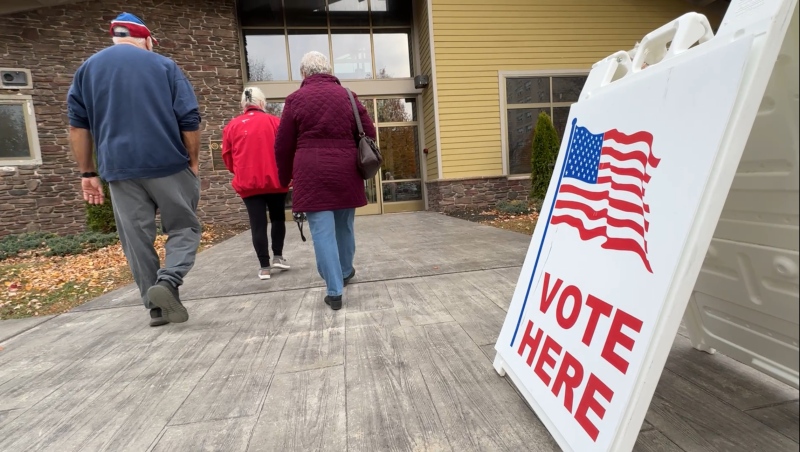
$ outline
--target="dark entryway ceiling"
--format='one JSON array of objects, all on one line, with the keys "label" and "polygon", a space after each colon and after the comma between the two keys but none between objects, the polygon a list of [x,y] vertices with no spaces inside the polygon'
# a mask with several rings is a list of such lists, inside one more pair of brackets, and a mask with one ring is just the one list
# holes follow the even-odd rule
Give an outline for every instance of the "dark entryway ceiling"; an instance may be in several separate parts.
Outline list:
[{"label": "dark entryway ceiling", "polygon": [[0,0],[0,15],[37,9],[45,7],[55,6],[72,3],[85,0]]},{"label": "dark entryway ceiling", "polygon": [[[50,6],[56,6],[70,3],[74,3],[86,0],[0,0],[0,15],[37,9]],[[715,3],[718,4],[720,3],[727,7],[731,0],[684,0],[696,6],[708,6]],[[318,3],[322,0],[299,0],[309,3]]]}]

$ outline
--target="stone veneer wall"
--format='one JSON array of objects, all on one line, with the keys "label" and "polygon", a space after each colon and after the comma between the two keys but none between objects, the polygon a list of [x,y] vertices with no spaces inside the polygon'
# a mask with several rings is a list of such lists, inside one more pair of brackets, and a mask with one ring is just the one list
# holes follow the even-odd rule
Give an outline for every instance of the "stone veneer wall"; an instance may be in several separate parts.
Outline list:
[{"label": "stone veneer wall", "polygon": [[528,200],[530,191],[530,179],[525,178],[510,179],[502,175],[501,177],[490,177],[463,179],[449,179],[426,182],[429,210],[442,212],[459,209],[484,209],[494,207],[499,200]]},{"label": "stone veneer wall", "polygon": [[108,28],[110,20],[123,11],[132,12],[143,19],[159,41],[156,51],[175,60],[192,82],[201,108],[203,137],[201,152],[201,171],[202,191],[199,212],[204,222],[232,224],[246,222],[246,214],[241,201],[230,187],[230,177],[226,170],[213,170],[208,140],[220,140],[223,125],[239,112],[238,100],[243,87],[234,0],[90,0],[58,7],[52,7],[0,17],[0,67],[31,69],[34,90],[0,90],[0,94],[30,94],[33,98],[43,163],[37,166],[26,166],[0,171],[0,236],[34,230],[44,230],[59,233],[77,233],[85,228],[85,211],[80,190],[79,174],[68,145],[67,94],[74,72],[87,57],[111,44]]}]

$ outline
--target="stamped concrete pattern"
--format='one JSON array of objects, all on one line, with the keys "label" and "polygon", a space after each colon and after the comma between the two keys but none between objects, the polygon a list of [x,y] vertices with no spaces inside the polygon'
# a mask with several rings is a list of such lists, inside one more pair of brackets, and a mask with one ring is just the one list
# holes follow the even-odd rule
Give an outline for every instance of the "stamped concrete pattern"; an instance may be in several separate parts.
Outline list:
[{"label": "stamped concrete pattern", "polygon": [[[322,301],[324,290],[316,272],[311,241],[301,242],[293,224],[289,226],[285,253],[294,267],[266,282],[256,279],[257,264],[248,232],[200,254],[181,292],[192,317],[187,323],[151,329],[134,287],[125,287],[57,317],[0,323],[0,451],[283,451],[520,451],[558,451],[550,435],[507,379],[499,377],[492,368],[493,344],[502,324],[529,242],[529,237],[431,213],[416,213],[357,218],[357,275],[345,292],[345,308],[334,313]],[[724,356],[700,353],[679,333],[634,450],[641,451],[798,451],[798,391]]]}]

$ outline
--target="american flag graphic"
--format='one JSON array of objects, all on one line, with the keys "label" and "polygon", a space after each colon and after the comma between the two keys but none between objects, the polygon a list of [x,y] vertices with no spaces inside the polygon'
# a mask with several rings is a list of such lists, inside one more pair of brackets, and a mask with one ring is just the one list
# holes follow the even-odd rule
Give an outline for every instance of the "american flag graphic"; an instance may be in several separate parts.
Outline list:
[{"label": "american flag graphic", "polygon": [[653,273],[648,257],[647,233],[649,229],[649,208],[645,196],[652,170],[658,167],[660,160],[652,154],[653,135],[643,130],[629,135],[614,129],[595,135],[584,127],[575,127],[569,147],[562,178],[551,214],[551,225],[566,224],[576,229],[583,241],[602,239],[601,247],[605,249],[632,252],[639,256],[647,270]]}]

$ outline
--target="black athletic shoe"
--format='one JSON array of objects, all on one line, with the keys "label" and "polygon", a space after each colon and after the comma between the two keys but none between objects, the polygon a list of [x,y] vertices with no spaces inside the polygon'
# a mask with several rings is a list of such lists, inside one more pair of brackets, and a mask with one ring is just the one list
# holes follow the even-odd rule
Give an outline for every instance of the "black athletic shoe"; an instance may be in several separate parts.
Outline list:
[{"label": "black athletic shoe", "polygon": [[162,280],[148,290],[147,295],[151,303],[155,305],[162,310],[162,314],[167,321],[171,323],[182,323],[187,321],[189,317],[187,310],[180,302],[178,288],[174,286],[170,283]]},{"label": "black athletic shoe", "polygon": [[162,313],[162,308],[154,308],[150,310],[150,326],[155,327],[165,325],[169,323],[164,317]]},{"label": "black athletic shoe", "polygon": [[338,310],[342,308],[342,297],[341,295],[339,296],[326,296],[324,300],[326,304],[330,306],[333,310]]}]

